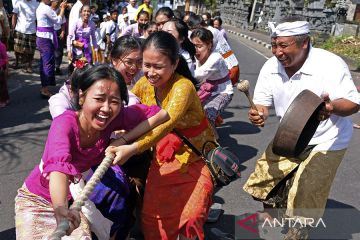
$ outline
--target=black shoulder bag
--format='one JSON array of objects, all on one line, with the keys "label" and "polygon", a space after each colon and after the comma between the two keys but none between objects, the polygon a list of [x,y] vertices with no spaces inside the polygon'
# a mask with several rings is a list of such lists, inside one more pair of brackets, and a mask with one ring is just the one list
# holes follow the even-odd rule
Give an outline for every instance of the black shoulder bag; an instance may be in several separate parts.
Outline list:
[{"label": "black shoulder bag", "polygon": [[[210,172],[215,186],[220,187],[227,185],[236,179],[241,175],[239,170],[240,160],[231,152],[225,148],[221,147],[218,143],[212,141],[208,141],[204,143],[201,153],[184,135],[182,135],[177,129],[173,129],[173,133],[174,133],[196,154],[202,159],[203,159],[208,168]],[[161,103],[155,95],[156,102],[159,107],[161,107]],[[210,147],[210,150],[206,150]],[[210,143],[212,146],[211,148]]]}]

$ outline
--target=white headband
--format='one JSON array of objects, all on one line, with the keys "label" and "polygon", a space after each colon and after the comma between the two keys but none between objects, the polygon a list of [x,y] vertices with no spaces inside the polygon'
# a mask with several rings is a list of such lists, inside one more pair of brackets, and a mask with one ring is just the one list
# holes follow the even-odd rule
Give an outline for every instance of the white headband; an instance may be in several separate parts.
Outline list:
[{"label": "white headband", "polygon": [[268,27],[270,28],[271,32],[271,37],[284,36],[292,36],[306,34],[310,32],[309,27],[310,29],[310,24],[306,21],[297,21],[293,22],[286,22],[279,24],[275,27],[274,22],[268,22]]}]

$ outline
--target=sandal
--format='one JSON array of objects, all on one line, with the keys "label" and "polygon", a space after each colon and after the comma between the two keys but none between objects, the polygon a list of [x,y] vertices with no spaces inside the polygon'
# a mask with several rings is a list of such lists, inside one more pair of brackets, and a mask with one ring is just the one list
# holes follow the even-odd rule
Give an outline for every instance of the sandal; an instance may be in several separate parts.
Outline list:
[{"label": "sandal", "polygon": [[53,94],[52,93],[48,91],[44,91],[40,90],[40,94],[43,99],[49,99]]},{"label": "sandal", "polygon": [[360,129],[360,124],[358,124],[354,123],[353,126],[353,128],[358,129]]}]

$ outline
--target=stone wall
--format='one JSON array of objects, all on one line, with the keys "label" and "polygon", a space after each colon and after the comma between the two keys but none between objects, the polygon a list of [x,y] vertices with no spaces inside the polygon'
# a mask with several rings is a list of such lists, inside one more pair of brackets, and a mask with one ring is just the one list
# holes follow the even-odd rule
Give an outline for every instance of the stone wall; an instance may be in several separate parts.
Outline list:
[{"label": "stone wall", "polygon": [[[336,20],[337,13],[335,8],[325,8],[325,0],[264,0],[263,4],[256,7],[256,9],[253,21],[257,22],[259,17],[260,12],[259,9],[263,10],[262,20],[258,25],[259,28],[265,29],[268,21],[275,21],[275,22],[284,16],[290,16],[299,15],[305,17],[310,23],[313,30],[321,32],[330,33],[332,28]],[[251,1],[247,0],[220,0],[218,3],[218,7],[224,22],[231,25],[242,28],[252,28],[253,22],[248,23],[250,17],[252,5]]]}]

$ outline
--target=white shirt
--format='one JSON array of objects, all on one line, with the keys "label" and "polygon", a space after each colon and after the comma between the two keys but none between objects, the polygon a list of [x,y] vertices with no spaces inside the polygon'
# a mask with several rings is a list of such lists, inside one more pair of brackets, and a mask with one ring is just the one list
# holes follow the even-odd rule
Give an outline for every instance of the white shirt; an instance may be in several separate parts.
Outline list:
[{"label": "white shirt", "polygon": [[110,34],[110,40],[113,44],[116,40],[118,35],[118,28],[116,23],[112,20],[110,20],[110,22],[109,20],[105,26],[106,30],[106,34]]},{"label": "white shirt", "polygon": [[105,33],[103,30],[102,32],[100,28],[96,28],[96,30],[95,35],[97,44],[100,50],[105,50],[105,42],[103,41]]},{"label": "white shirt", "polygon": [[135,20],[135,15],[137,11],[138,7],[137,8],[136,4],[134,8],[131,4],[128,4],[127,7],[127,12],[129,17],[129,21],[134,20]]},{"label": "white shirt", "polygon": [[[223,58],[218,52],[212,52],[204,64],[202,66],[198,60],[196,60],[196,69],[195,67],[194,77],[196,78],[201,82],[215,80],[219,80],[225,77],[229,74],[229,71]],[[212,96],[219,94],[233,94],[233,87],[229,77],[228,81],[221,83],[217,86],[217,90],[212,92]]]},{"label": "white shirt", "polygon": [[194,76],[195,66],[195,65],[188,51],[184,50],[185,49],[180,48],[179,53],[185,60],[187,63],[189,69],[192,75],[193,76]]},{"label": "white shirt", "polygon": [[[38,7],[36,11],[37,26],[40,27],[54,27],[54,24],[61,24],[62,22],[62,17],[57,15],[55,11],[49,6],[41,2]],[[45,38],[53,40],[53,32],[41,32],[37,31],[36,34],[38,37]]]},{"label": "white shirt", "polygon": [[[62,23],[57,24],[59,23],[55,23],[54,25],[54,29],[56,30],[60,30],[62,26],[62,25],[66,23],[66,20],[65,16],[63,16],[61,22]],[[61,9],[57,9],[56,13],[59,14],[60,10]]]},{"label": "white shirt", "polygon": [[39,5],[39,3],[35,0],[28,1],[26,0],[17,0],[14,7],[13,8],[13,13],[17,14],[17,21],[15,29],[17,31],[26,34],[32,34],[36,33],[36,10]]},{"label": "white shirt", "polygon": [[227,65],[228,69],[231,69],[233,67],[238,65],[238,61],[234,53],[233,54],[230,46],[227,41],[224,37],[222,33],[217,29],[213,27],[209,26],[206,28],[211,31],[213,35],[213,46],[215,46],[214,49],[222,55],[226,55],[226,58],[224,58]]},{"label": "white shirt", "polygon": [[[347,99],[357,104],[360,104],[360,99],[347,65],[341,58],[325,50],[316,48],[311,48],[308,56],[302,67],[289,79],[281,63],[274,57],[271,58],[265,63],[260,72],[255,89],[254,96],[254,103],[270,107],[273,103],[275,107],[276,115],[282,118],[290,104],[294,99],[302,90],[307,89],[319,96],[324,93],[328,93],[331,100],[342,98]],[[311,145],[318,144],[313,150],[340,150],[347,147],[351,138],[353,129],[350,117],[342,117],[335,115],[331,115],[329,119],[321,122],[309,144]]]}]

